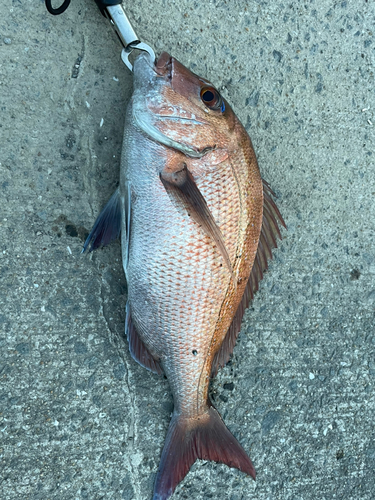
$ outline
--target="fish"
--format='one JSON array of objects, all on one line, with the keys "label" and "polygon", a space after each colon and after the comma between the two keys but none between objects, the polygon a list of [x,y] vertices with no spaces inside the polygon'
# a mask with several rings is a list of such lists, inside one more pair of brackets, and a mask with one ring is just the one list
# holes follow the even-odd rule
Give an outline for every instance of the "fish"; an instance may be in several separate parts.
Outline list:
[{"label": "fish", "polygon": [[154,487],[153,500],[167,500],[197,459],[219,462],[240,470],[255,479],[256,473],[248,454],[226,426],[209,397],[209,380],[230,360],[240,329],[242,317],[262,278],[285,223],[274,201],[274,194],[267,182],[262,179],[250,137],[226,100],[211,82],[193,73],[166,51],[153,63],[147,54],[138,55],[134,63],[134,88],[126,113],[119,186],[98,217],[84,245],[83,251],[91,251],[104,246],[121,235],[122,259],[128,287],[125,328],[131,355],[140,365],[157,374],[165,374],[173,394],[174,408],[166,438]]}]

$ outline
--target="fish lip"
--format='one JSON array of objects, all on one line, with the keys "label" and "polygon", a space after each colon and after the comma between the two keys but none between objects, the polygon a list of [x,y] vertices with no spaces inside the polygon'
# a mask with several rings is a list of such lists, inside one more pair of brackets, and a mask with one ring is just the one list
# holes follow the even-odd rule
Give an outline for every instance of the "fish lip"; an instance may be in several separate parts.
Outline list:
[{"label": "fish lip", "polygon": [[[150,57],[149,59],[148,54],[142,53],[137,57],[137,60],[141,60],[157,75],[161,77],[166,77],[169,81],[172,79],[173,65],[173,57],[164,51],[155,62],[151,62]],[[158,66],[160,59],[163,63],[165,56],[168,56],[168,60],[161,66]]]},{"label": "fish lip", "polygon": [[[143,72],[146,65],[152,72],[154,76],[163,77],[170,81],[172,79],[173,63],[173,57],[165,52],[163,52],[159,58],[154,63],[151,59],[148,53],[142,51],[136,58],[134,62],[134,67],[140,65],[140,71],[143,66]],[[158,68],[158,63],[161,57],[163,59],[164,54],[168,56],[168,60],[164,64],[164,65]]]},{"label": "fish lip", "polygon": [[164,77],[167,77],[168,81],[172,79],[173,65],[173,57],[168,54],[168,53],[164,51],[160,55],[153,67],[153,69],[157,75]]}]

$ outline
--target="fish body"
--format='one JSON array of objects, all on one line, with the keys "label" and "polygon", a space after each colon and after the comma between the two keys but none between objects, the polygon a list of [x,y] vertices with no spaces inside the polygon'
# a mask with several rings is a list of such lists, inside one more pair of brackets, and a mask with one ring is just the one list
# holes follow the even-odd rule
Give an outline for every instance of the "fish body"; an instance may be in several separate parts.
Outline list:
[{"label": "fish body", "polygon": [[128,287],[126,330],[132,355],[140,364],[157,373],[165,373],[173,393],[174,409],[155,485],[153,500],[167,499],[197,458],[218,461],[239,469],[255,478],[255,470],[246,452],[226,427],[209,399],[208,390],[211,376],[228,361],[233,349],[244,310],[257,287],[280,232],[277,223],[283,221],[270,195],[271,191],[261,178],[255,154],[248,134],[227,103],[211,83],[195,75],[167,53],[163,53],[154,66],[146,54],[137,57],[134,66],[134,92],[127,109],[119,188],[99,217],[84,247],[94,249],[107,243],[121,231],[123,261]]}]

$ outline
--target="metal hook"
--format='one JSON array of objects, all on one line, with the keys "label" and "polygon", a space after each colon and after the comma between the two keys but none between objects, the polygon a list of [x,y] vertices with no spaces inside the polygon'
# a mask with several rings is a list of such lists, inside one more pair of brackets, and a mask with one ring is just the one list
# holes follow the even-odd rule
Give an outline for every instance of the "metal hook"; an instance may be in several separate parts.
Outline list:
[{"label": "metal hook", "polygon": [[63,4],[59,7],[55,9],[55,8],[52,7],[52,0],[45,0],[45,4],[47,9],[50,14],[55,15],[59,15],[63,13],[67,9],[69,5],[71,0],[64,0]]},{"label": "metal hook", "polygon": [[148,53],[150,57],[150,61],[153,65],[155,62],[156,57],[152,48],[148,45],[142,42],[137,43],[133,45],[133,44],[128,46],[127,49],[123,48],[121,55],[121,59],[131,72],[133,72],[133,66],[129,60],[129,56],[133,50],[140,50]]},{"label": "metal hook", "polygon": [[130,71],[133,71],[133,67],[129,60],[130,53],[134,50],[141,50],[147,52],[154,63],[156,58],[152,48],[139,40],[132,26],[121,5],[107,6],[107,15],[124,48],[122,51],[121,58]]}]

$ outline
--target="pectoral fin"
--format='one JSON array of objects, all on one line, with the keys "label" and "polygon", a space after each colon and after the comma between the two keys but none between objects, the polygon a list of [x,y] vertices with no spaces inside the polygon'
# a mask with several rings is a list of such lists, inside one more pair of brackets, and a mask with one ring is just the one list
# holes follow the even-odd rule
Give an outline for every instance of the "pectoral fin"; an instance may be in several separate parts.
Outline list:
[{"label": "pectoral fin", "polygon": [[84,244],[82,252],[83,254],[88,248],[90,252],[104,246],[108,245],[112,240],[117,239],[121,231],[121,210],[119,189],[116,190],[96,220],[92,229]]},{"label": "pectoral fin", "polygon": [[160,178],[165,188],[170,195],[178,204],[183,206],[187,212],[192,218],[216,244],[227,266],[236,286],[236,281],[229,256],[224,241],[223,236],[212,215],[207,204],[186,164],[183,164],[180,170],[174,171],[164,171],[160,173]]}]

